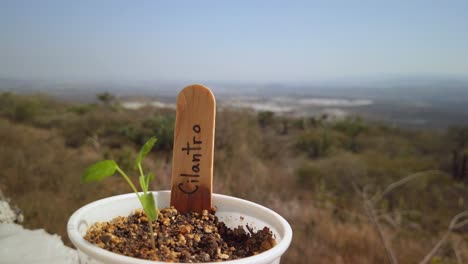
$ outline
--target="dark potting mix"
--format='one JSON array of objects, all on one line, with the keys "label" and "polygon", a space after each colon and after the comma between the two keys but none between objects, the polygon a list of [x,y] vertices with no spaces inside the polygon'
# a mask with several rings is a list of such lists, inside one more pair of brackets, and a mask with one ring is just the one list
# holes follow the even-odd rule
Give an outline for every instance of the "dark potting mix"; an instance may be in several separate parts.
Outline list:
[{"label": "dark potting mix", "polygon": [[237,259],[255,255],[272,248],[277,243],[268,227],[255,231],[247,225],[245,230],[241,225],[233,229],[229,228],[215,216],[216,209],[204,210],[201,214],[193,212],[181,214],[173,207],[162,209],[157,220],[152,223],[155,237],[156,251],[152,248],[150,236],[151,235],[148,218],[143,210],[137,210],[127,217],[118,217],[108,222],[96,223],[89,228],[84,238],[88,241],[104,249],[127,256],[144,259],[171,262],[186,262],[190,263],[203,262],[214,262]]}]

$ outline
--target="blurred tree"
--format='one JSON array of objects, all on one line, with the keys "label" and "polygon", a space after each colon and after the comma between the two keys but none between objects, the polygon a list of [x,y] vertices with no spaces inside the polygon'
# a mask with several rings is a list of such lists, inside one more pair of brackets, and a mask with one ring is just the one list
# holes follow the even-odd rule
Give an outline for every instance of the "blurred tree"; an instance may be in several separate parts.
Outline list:
[{"label": "blurred tree", "polygon": [[19,122],[24,122],[33,121],[38,115],[42,109],[42,98],[39,96],[28,96],[30,97],[19,96],[9,92],[5,92],[0,95],[0,112],[4,114],[6,117]]},{"label": "blurred tree", "polygon": [[262,111],[257,114],[257,119],[258,123],[261,128],[265,128],[268,126],[272,125],[274,122],[274,113],[270,111]]},{"label": "blurred tree", "polygon": [[296,118],[292,119],[292,127],[293,129],[304,130],[306,127],[306,122],[305,118]]},{"label": "blurred tree", "polygon": [[295,145],[297,149],[306,153],[307,153],[310,158],[318,158],[323,157],[327,154],[329,150],[332,145],[332,141],[330,137],[329,132],[327,128],[323,128],[317,129],[307,131],[299,135]]},{"label": "blurred tree", "polygon": [[78,115],[84,115],[95,110],[96,106],[95,104],[77,104],[75,105],[69,106],[67,109],[68,112],[70,112],[74,113]]},{"label": "blurred tree", "polygon": [[451,143],[452,151],[452,175],[454,179],[462,181],[468,181],[467,173],[468,151],[467,149],[468,145],[468,127],[452,127],[448,129],[447,135]]},{"label": "blurred tree", "polygon": [[15,106],[13,110],[13,118],[17,121],[31,121],[33,120],[35,116],[37,116],[40,106],[38,101],[33,98],[30,100],[26,100],[18,102]]},{"label": "blurred tree", "polygon": [[96,95],[98,101],[105,105],[109,105],[115,100],[115,96],[108,92],[104,92]]},{"label": "blurred tree", "polygon": [[151,115],[141,120],[134,122],[129,122],[120,126],[117,130],[119,135],[133,142],[138,146],[142,146],[150,137],[154,136],[158,139],[157,146],[153,151],[159,151],[166,152],[166,163],[170,162],[170,154],[173,148],[175,116],[174,113],[166,113],[162,112]]},{"label": "blurred tree", "polygon": [[288,135],[289,131],[289,119],[287,118],[282,118],[281,121],[281,125],[280,134],[283,135]]},{"label": "blurred tree", "polygon": [[157,145],[159,150],[165,150],[169,151],[173,149],[174,133],[175,116],[172,114],[158,114],[160,115],[155,115],[143,121],[142,125],[144,129],[140,135],[139,140],[139,144],[144,144],[150,137],[155,136],[157,137],[158,141]]},{"label": "blurred tree", "polygon": [[366,130],[366,126],[362,120],[362,119],[358,117],[356,117],[350,118],[352,117],[336,122],[334,126],[335,129],[345,134],[348,138],[346,144],[345,142],[345,147],[349,150],[353,152],[357,152],[358,150],[357,138],[360,134]]}]

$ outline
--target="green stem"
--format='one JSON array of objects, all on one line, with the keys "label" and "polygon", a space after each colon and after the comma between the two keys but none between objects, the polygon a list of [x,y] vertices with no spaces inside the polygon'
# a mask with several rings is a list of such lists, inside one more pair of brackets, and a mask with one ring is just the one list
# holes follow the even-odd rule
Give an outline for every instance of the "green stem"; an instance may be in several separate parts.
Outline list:
[{"label": "green stem", "polygon": [[117,170],[124,178],[131,187],[133,190],[137,195],[140,200],[140,196],[137,190],[133,184],[130,179],[125,173],[126,172],[122,171],[117,165]]},{"label": "green stem", "polygon": [[154,232],[152,224],[152,222],[153,221],[149,220],[149,226],[151,235],[151,239],[152,247],[156,254],[155,240],[154,237]]}]

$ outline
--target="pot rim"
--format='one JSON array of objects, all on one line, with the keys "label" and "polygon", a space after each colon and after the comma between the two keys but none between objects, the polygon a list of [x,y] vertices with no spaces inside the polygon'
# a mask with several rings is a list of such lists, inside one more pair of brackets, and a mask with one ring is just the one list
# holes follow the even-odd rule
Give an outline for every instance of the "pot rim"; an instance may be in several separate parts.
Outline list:
[{"label": "pot rim", "polygon": [[[82,207],[73,213],[67,224],[67,231],[69,238],[78,250],[98,260],[106,262],[111,261],[112,263],[153,264],[162,264],[167,262],[153,261],[135,258],[118,254],[98,247],[85,240],[79,232],[79,227],[82,216],[88,209],[96,207],[111,201],[120,200],[136,197],[135,193],[129,193],[105,198],[92,202]],[[282,256],[289,246],[292,239],[292,229],[288,222],[280,215],[267,207],[242,199],[231,196],[213,193],[213,198],[226,199],[236,202],[242,203],[245,205],[267,213],[278,220],[284,230],[284,235],[279,243],[278,243],[272,248],[259,254],[252,256],[235,260],[222,261],[221,263],[231,264],[252,263],[261,263],[265,261],[271,261]],[[153,191],[154,194],[170,195],[170,190],[165,190],[163,191]],[[205,263],[215,263],[213,262],[202,262]]]}]

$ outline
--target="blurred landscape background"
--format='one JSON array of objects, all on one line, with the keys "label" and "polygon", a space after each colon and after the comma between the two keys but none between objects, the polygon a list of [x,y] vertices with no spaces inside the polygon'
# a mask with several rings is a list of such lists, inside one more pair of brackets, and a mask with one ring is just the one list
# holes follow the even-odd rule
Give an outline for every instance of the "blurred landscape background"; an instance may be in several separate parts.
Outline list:
[{"label": "blurred landscape background", "polygon": [[277,2],[146,2],[130,3],[111,1],[66,3],[50,1],[36,2],[1,2],[0,22],[0,190],[23,211],[25,228],[41,228],[61,236],[66,245],[72,246],[66,235],[66,221],[76,209],[94,200],[132,191],[118,176],[97,184],[80,184],[79,179],[85,167],[98,160],[114,159],[137,180],[137,172],[133,166],[138,150],[149,137],[156,136],[159,141],[144,165],[156,175],[152,190],[170,189],[171,166],[176,96],[187,84],[200,83],[211,88],[217,99],[214,175],[214,191],[250,200],[275,210],[291,223],[294,233],[292,245],[281,261],[285,263],[468,263],[468,81],[468,18],[464,12],[468,7],[464,1],[448,1],[439,3],[394,1],[385,3],[367,2],[296,2],[288,4]]}]

